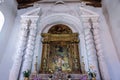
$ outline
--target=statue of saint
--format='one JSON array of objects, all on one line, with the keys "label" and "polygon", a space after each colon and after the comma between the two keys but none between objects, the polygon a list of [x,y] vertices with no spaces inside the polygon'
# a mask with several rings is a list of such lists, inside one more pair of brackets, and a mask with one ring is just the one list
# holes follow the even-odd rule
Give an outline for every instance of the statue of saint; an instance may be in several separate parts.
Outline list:
[{"label": "statue of saint", "polygon": [[64,60],[60,57],[58,57],[57,66],[59,71],[62,71],[62,65],[64,64]]}]

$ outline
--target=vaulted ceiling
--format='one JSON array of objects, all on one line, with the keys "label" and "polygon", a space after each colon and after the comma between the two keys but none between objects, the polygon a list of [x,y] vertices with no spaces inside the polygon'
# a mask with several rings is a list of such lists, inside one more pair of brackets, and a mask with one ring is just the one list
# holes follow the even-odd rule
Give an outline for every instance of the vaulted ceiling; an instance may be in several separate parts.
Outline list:
[{"label": "vaulted ceiling", "polygon": [[[41,2],[46,1],[47,3],[47,0],[21,0],[17,0],[18,4],[18,9],[20,9],[28,7],[33,6],[34,2],[41,1]],[[101,7],[101,0],[82,0],[82,1],[86,2],[86,5],[90,5],[96,7]],[[74,1],[81,2],[81,0],[66,0],[64,1]],[[55,0],[51,0],[52,1],[57,1]],[[50,0],[48,0],[49,2]]]}]

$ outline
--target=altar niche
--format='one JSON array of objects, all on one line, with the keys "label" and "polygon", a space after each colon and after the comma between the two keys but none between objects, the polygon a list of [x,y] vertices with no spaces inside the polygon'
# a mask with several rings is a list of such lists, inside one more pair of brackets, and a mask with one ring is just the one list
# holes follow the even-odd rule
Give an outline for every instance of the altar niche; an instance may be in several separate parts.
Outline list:
[{"label": "altar niche", "polygon": [[42,38],[43,49],[42,50],[42,55],[41,64],[40,73],[45,74],[52,74],[57,71],[66,72],[64,73],[78,74],[82,74],[81,70],[80,61],[78,45],[79,43],[78,35],[80,34],[76,33],[72,33],[72,31],[68,26],[61,24],[59,24],[54,26],[49,29],[48,33],[43,33],[41,34]]}]

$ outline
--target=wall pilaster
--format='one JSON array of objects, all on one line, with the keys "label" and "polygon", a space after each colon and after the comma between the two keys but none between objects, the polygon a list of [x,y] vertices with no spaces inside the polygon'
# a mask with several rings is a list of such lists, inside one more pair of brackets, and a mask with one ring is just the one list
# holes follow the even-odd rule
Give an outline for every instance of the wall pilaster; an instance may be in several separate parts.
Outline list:
[{"label": "wall pilaster", "polygon": [[[31,70],[32,67],[33,55],[34,54],[35,42],[36,41],[36,35],[37,35],[37,27],[35,22],[31,20],[31,23],[29,29],[28,41],[27,41],[26,51],[25,50],[24,61],[23,61],[22,72],[21,73],[27,70]],[[21,80],[23,80],[23,76],[21,77]],[[22,74],[21,74],[22,75]]]},{"label": "wall pilaster", "polygon": [[96,51],[94,43],[93,35],[91,29],[91,25],[89,19],[90,18],[85,18],[87,19],[83,19],[84,32],[85,38],[86,47],[88,60],[88,66],[90,70],[91,71],[96,73],[97,75],[96,76],[97,80],[100,80],[100,76],[99,71],[97,58]]},{"label": "wall pilaster", "polygon": [[96,52],[97,50],[96,54],[97,53],[99,65],[102,78],[102,80],[110,80],[110,75],[109,77],[108,69],[105,62],[103,54],[103,51],[101,46],[102,44],[101,45],[100,33],[99,35],[100,31],[100,28],[98,20],[98,18],[92,18],[92,22],[93,34],[95,44],[96,48]]}]

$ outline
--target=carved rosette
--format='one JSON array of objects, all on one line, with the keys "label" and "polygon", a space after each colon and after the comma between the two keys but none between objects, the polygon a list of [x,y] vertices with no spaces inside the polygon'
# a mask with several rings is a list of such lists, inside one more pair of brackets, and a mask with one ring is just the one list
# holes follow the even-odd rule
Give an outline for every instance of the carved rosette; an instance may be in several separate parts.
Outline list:
[{"label": "carved rosette", "polygon": [[96,47],[98,59],[99,62],[101,75],[103,80],[110,80],[110,78],[106,64],[104,59],[103,52],[101,45],[102,45],[101,42],[100,35],[99,34],[100,30],[99,32],[99,27],[98,18],[92,18],[93,26],[92,25],[93,29],[93,33]]},{"label": "carved rosette", "polygon": [[22,24],[20,34],[21,34],[18,45],[16,54],[14,62],[12,68],[10,72],[9,80],[17,80],[19,73],[22,62],[23,56],[25,52],[26,45],[28,37],[28,30],[30,21],[28,20],[23,19],[21,22]]},{"label": "carved rosette", "polygon": [[97,58],[96,51],[94,43],[94,41],[91,29],[91,25],[89,19],[90,18],[87,18],[83,20],[84,30],[85,37],[86,47],[88,59],[88,63],[89,69],[96,72],[97,76],[96,75],[97,80],[100,80],[100,76],[99,71]]}]

